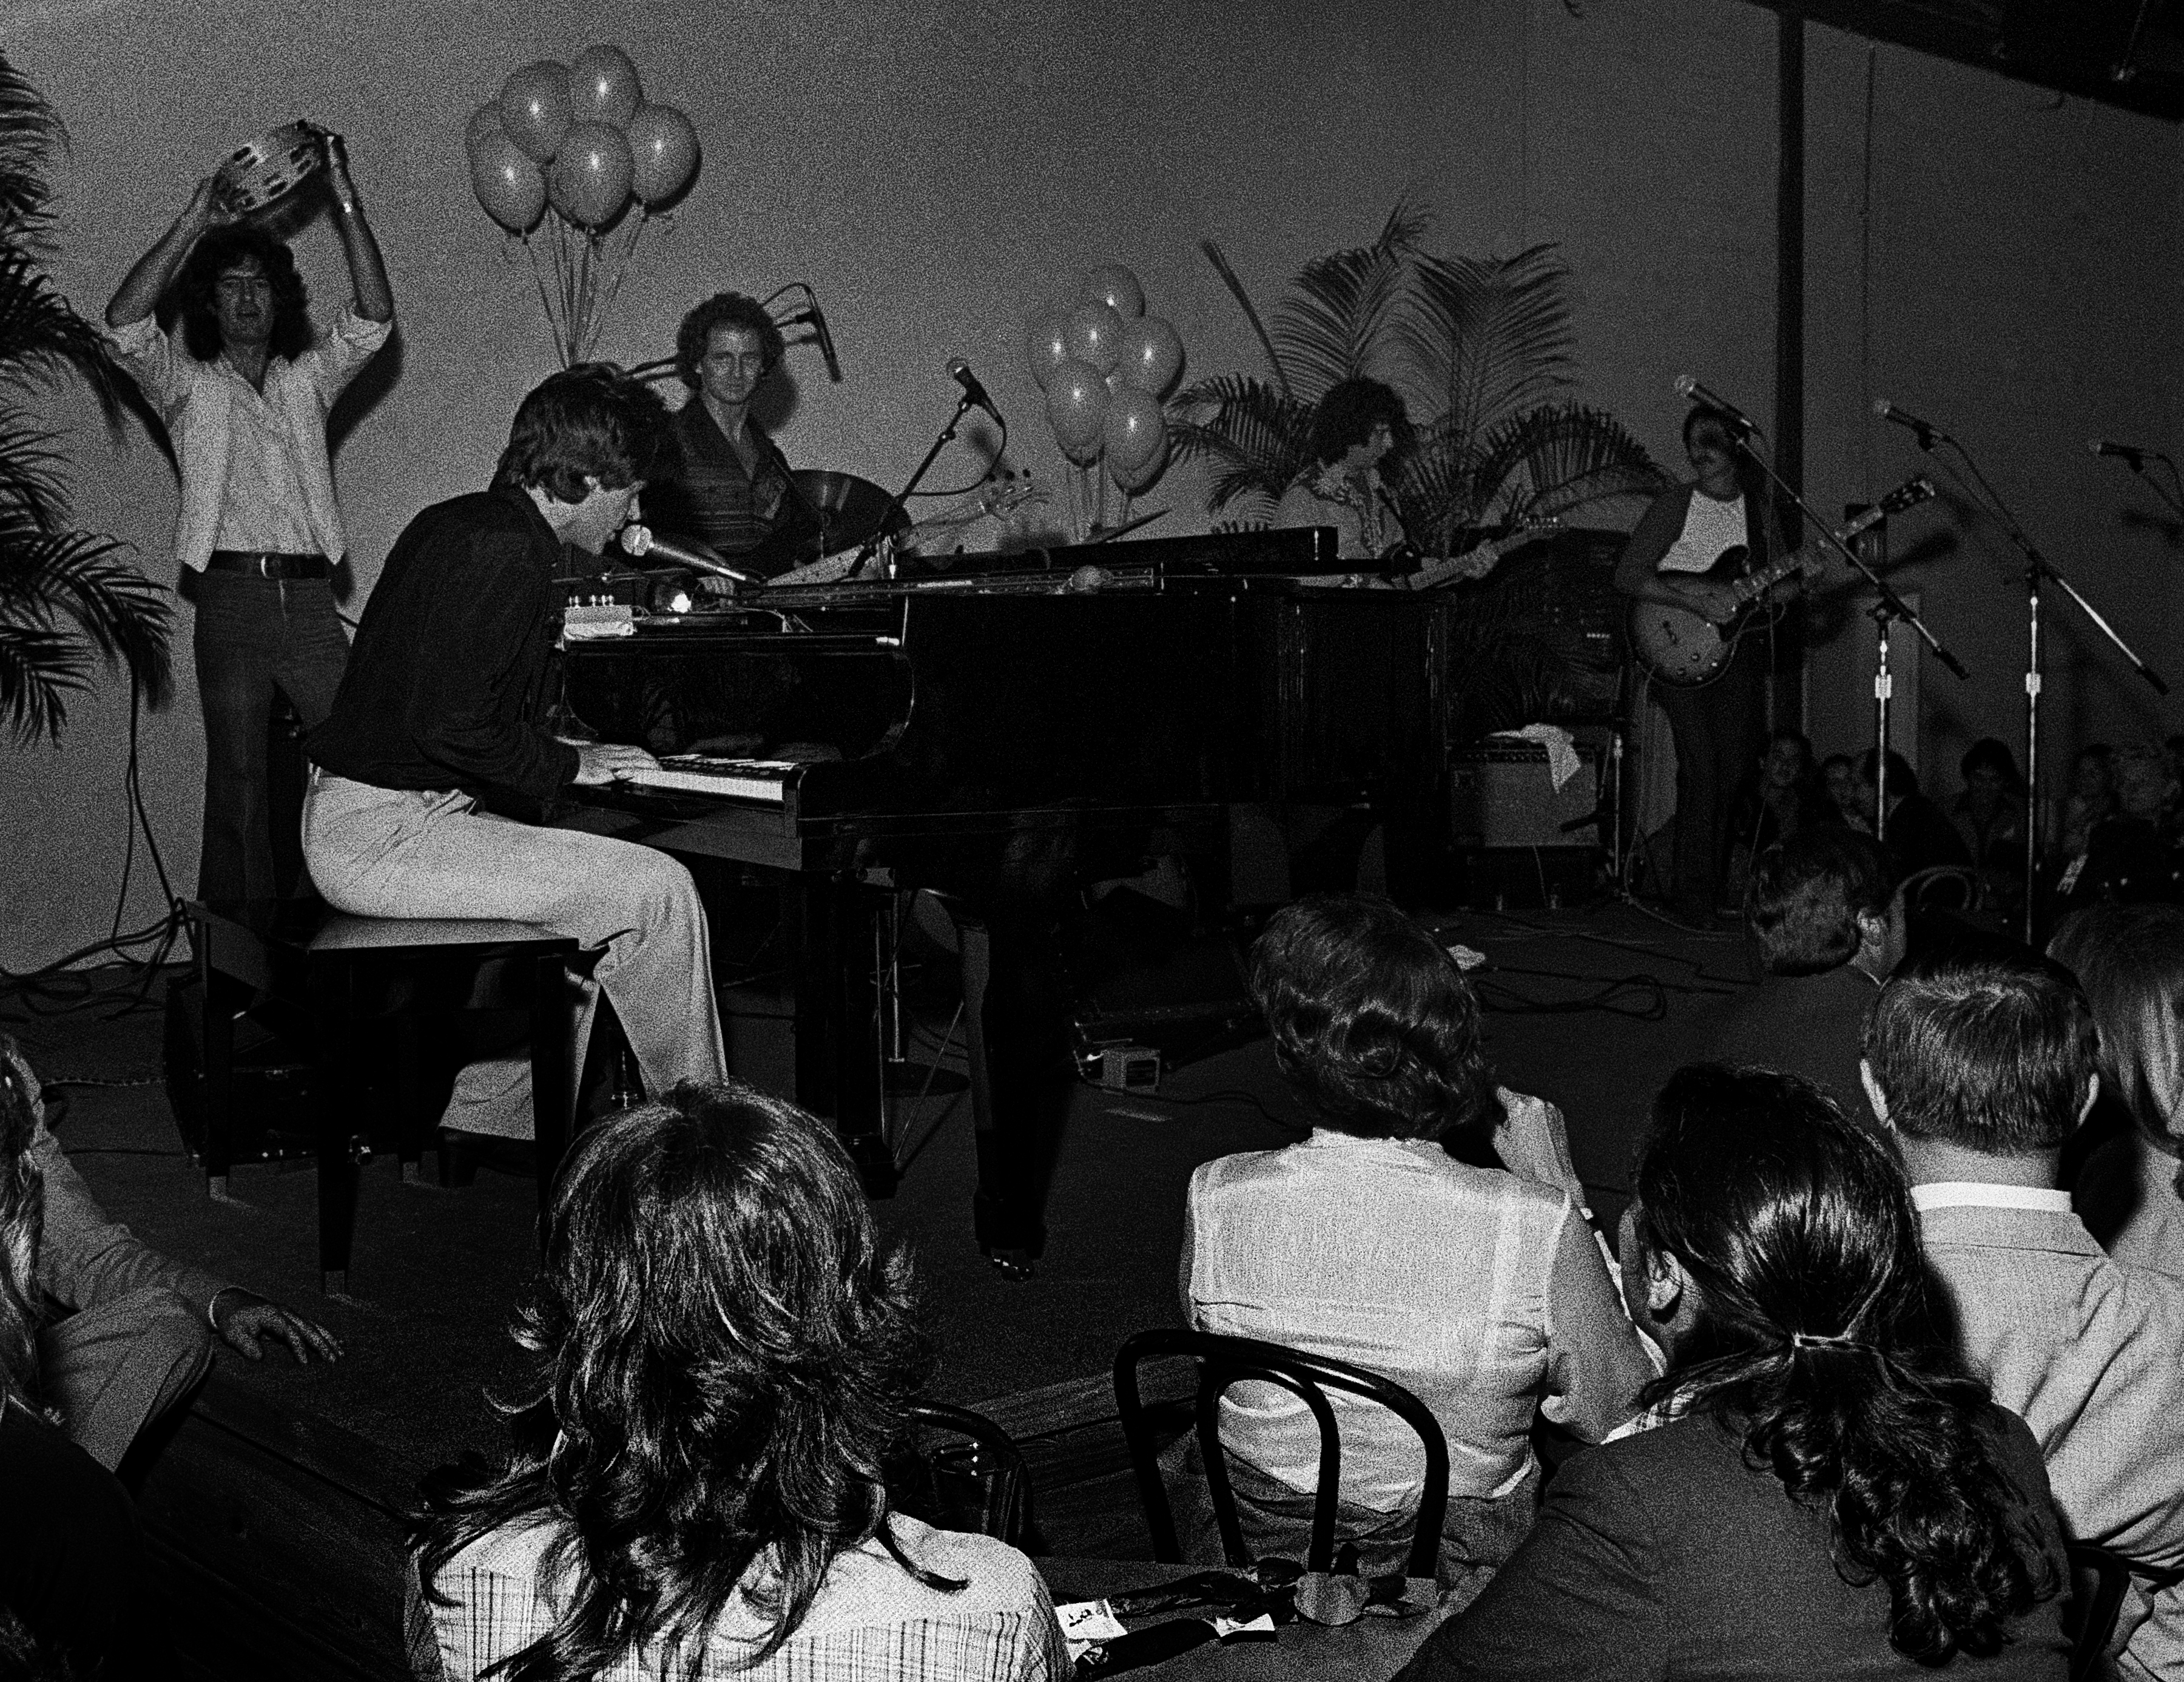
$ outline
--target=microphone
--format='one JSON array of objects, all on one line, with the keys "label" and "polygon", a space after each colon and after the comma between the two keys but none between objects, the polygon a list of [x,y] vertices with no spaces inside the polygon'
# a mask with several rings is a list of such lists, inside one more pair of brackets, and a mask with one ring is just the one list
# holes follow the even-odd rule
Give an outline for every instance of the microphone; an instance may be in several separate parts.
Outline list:
[{"label": "microphone", "polygon": [[946,365],[949,373],[962,388],[967,404],[983,409],[999,425],[1006,426],[997,409],[965,359],[959,356],[950,359]]},{"label": "microphone", "polygon": [[1680,374],[1674,382],[1674,391],[1688,399],[1718,411],[1747,435],[1763,431],[1752,419],[1689,374]]},{"label": "microphone", "polygon": [[1922,448],[1930,448],[1936,439],[1947,439],[1949,436],[1942,429],[1895,404],[1884,397],[1874,401],[1873,413],[1879,417],[1913,431],[1918,437]]},{"label": "microphone", "polygon": [[746,584],[755,585],[766,582],[760,576],[733,567],[712,554],[660,538],[646,526],[633,523],[621,529],[618,545],[627,554],[637,559],[655,554],[668,560]]},{"label": "microphone", "polygon": [[844,378],[827,321],[816,297],[806,290],[810,307],[800,319],[811,326],[832,383],[841,383]]},{"label": "microphone", "polygon": [[2110,456],[2123,459],[2134,472],[2142,471],[2144,459],[2150,455],[2159,455],[2157,452],[2114,441],[2096,438],[2088,441],[2088,452],[2094,456]]}]

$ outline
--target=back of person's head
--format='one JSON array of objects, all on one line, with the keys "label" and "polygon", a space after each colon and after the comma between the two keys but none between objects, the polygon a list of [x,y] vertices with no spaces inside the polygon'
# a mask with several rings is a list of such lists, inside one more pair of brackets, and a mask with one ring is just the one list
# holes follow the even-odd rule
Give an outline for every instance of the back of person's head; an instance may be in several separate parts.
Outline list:
[{"label": "back of person's head", "polygon": [[602,487],[620,489],[651,477],[671,449],[667,410],[649,387],[610,364],[578,364],[550,376],[531,391],[518,408],[494,482],[519,488],[537,488],[561,504],[581,504],[588,493],[588,477]]},{"label": "back of person's head", "polygon": [[2076,1126],[2097,1066],[2098,1037],[2090,1005],[2076,979],[2058,963],[2037,956],[1943,950],[1900,966],[1878,998],[1866,1028],[1864,1054],[1887,1106],[1887,1120],[1908,1139],[1944,1143],[1993,1156],[2023,1156],[2059,1148]]},{"label": "back of person's head", "polygon": [[[1892,749],[1886,755],[1886,776],[1887,794],[1892,800],[1919,793],[1919,786],[1916,772],[1899,752]],[[1875,784],[1876,756],[1874,749],[1867,749],[1858,760],[1858,774],[1861,781],[1869,787]]]},{"label": "back of person's head", "polygon": [[237,223],[208,231],[198,241],[176,280],[173,294],[188,353],[202,362],[217,359],[224,347],[215,306],[220,276],[250,259],[258,262],[270,285],[275,305],[273,327],[268,348],[271,354],[292,359],[309,348],[314,338],[309,317],[307,288],[289,247],[262,229]]},{"label": "back of person's head", "polygon": [[1439,1138],[1491,1124],[1499,1117],[1475,997],[1455,961],[1432,934],[1385,899],[1368,894],[1329,894],[1302,899],[1276,914],[1251,950],[1250,986],[1268,1025],[1278,1065],[1330,1128],[1365,1137]]},{"label": "back of person's head", "polygon": [[701,301],[687,312],[678,326],[676,343],[676,370],[685,385],[695,391],[700,384],[699,368],[708,352],[713,333],[722,327],[748,333],[756,337],[767,369],[773,369],[785,353],[785,341],[780,327],[757,300],[740,292],[722,292]]},{"label": "back of person's head", "polygon": [[40,1089],[28,1062],[13,1038],[0,1033],[0,1401],[10,1397],[34,1405],[38,1392],[36,1266],[42,1233],[43,1206],[42,1173],[32,1152],[40,1115]]},{"label": "back of person's head", "polygon": [[2084,990],[2099,1033],[2098,1067],[2107,1090],[2126,1106],[2145,1136],[2175,1153],[2184,1142],[2184,905],[2102,902],[2075,913],[2061,923],[2048,947],[2049,956],[2074,972]]},{"label": "back of person's head", "polygon": [[1865,934],[1861,918],[1886,918],[1891,898],[1890,872],[1884,852],[1870,838],[1837,826],[1815,826],[1763,851],[1752,865],[1747,892],[1747,920],[1766,969],[1777,976],[1801,976],[1825,972],[1847,964],[1858,954]]},{"label": "back of person's head", "polygon": [[1324,465],[1340,461],[1351,448],[1368,442],[1377,425],[1388,424],[1397,448],[1407,443],[1409,429],[1406,409],[1399,393],[1383,382],[1360,375],[1338,382],[1325,393],[1313,412],[1309,444],[1314,460]]},{"label": "back of person's head", "polygon": [[681,1086],[664,1100],[605,1120],[583,1134],[559,1176],[547,1214],[538,1292],[518,1329],[540,1375],[528,1412],[551,1429],[551,1451],[524,1452],[486,1487],[438,1491],[421,1555],[427,1583],[466,1542],[498,1526],[540,1518],[560,1521],[557,1562],[578,1568],[559,1623],[509,1670],[517,1678],[587,1678],[638,1651],[695,1657],[748,1572],[765,1579],[749,1600],[771,1626],[752,1662],[774,1651],[802,1623],[835,1555],[877,1536],[907,1571],[937,1585],[896,1552],[887,1530],[883,1458],[907,1428],[907,1404],[930,1367],[905,1257],[879,1245],[855,1172],[826,1124],[751,1088]]},{"label": "back of person's head", "polygon": [[1903,1654],[1932,1665],[1958,1651],[1991,1654],[2006,1641],[2005,1623],[2053,1588],[2024,1518],[2024,1505],[1976,1425],[1989,1397],[1931,1347],[1916,1216],[1903,1173],[1886,1151],[1808,1081],[1770,1071],[1702,1065],[1680,1069],[1661,1090],[1639,1152],[1634,1188],[1640,1258],[1650,1281],[1674,1258],[1693,1298],[1691,1323],[1652,1398],[1678,1396],[1742,1439],[1747,1464],[1771,1468],[1792,1501],[1828,1508],[1837,1566],[1851,1581],[1882,1578],[1892,1596],[1891,1643]]}]

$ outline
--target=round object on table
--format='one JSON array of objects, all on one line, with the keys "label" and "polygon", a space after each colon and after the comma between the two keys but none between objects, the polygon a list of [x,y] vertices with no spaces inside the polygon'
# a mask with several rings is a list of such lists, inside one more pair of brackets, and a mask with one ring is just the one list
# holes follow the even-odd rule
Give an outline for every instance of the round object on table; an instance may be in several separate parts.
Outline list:
[{"label": "round object on table", "polygon": [[[791,473],[798,492],[827,521],[822,546],[827,552],[862,544],[880,526],[883,517],[890,515],[891,494],[876,483],[855,475],[827,470],[803,469]],[[908,528],[910,521],[900,509],[894,509],[886,526],[890,532],[899,532]]]},{"label": "round object on table", "polygon": [[227,155],[216,171],[215,193],[221,208],[236,216],[248,216],[264,212],[325,170],[326,163],[323,130],[301,119],[256,138]]}]

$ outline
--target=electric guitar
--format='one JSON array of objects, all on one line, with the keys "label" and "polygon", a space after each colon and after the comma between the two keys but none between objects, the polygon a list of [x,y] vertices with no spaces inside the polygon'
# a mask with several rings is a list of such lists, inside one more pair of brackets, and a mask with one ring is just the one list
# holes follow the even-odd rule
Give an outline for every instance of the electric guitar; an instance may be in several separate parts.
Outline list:
[{"label": "electric guitar", "polygon": [[[1751,610],[1751,605],[1777,584],[1797,574],[1813,579],[1823,571],[1821,561],[1800,549],[1769,567],[1736,580],[1731,587],[1741,611],[1728,625],[1718,625],[1692,609],[1648,600],[1634,601],[1630,611],[1628,633],[1634,654],[1656,679],[1675,687],[1697,688],[1718,677],[1730,662],[1741,636],[1766,616]],[[1920,476],[1907,482],[1834,532],[1836,540],[1847,543],[1871,526],[1935,495],[1931,482]]]},{"label": "electric guitar", "polygon": [[1475,581],[1485,578],[1507,554],[1546,537],[1563,524],[1558,516],[1547,516],[1520,521],[1507,535],[1476,546],[1464,554],[1430,562],[1416,572],[1392,581],[1396,588],[1417,591],[1429,589],[1453,580]]}]

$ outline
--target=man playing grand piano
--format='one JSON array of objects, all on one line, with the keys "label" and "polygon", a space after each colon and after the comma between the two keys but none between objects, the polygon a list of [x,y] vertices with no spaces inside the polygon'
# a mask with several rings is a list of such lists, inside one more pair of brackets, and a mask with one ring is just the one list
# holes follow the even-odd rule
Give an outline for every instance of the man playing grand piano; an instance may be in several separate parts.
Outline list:
[{"label": "man playing grand piano", "polygon": [[[646,387],[605,365],[588,364],[554,374],[523,399],[491,488],[425,510],[398,539],[368,604],[330,717],[307,738],[314,770],[304,810],[304,854],[314,882],[330,905],[363,916],[501,918],[532,922],[604,950],[593,975],[615,1005],[651,1094],[685,1079],[715,1083],[727,1073],[703,910],[688,872],[660,851],[610,838],[515,821],[492,808],[543,806],[571,784],[598,785],[657,766],[640,748],[556,738],[538,721],[556,604],[553,579],[564,543],[595,554],[637,510],[644,481],[667,443],[667,414]],[[513,1083],[475,1063],[459,1079],[449,1121],[473,1131],[522,1132],[530,1111],[526,1074]]]}]

